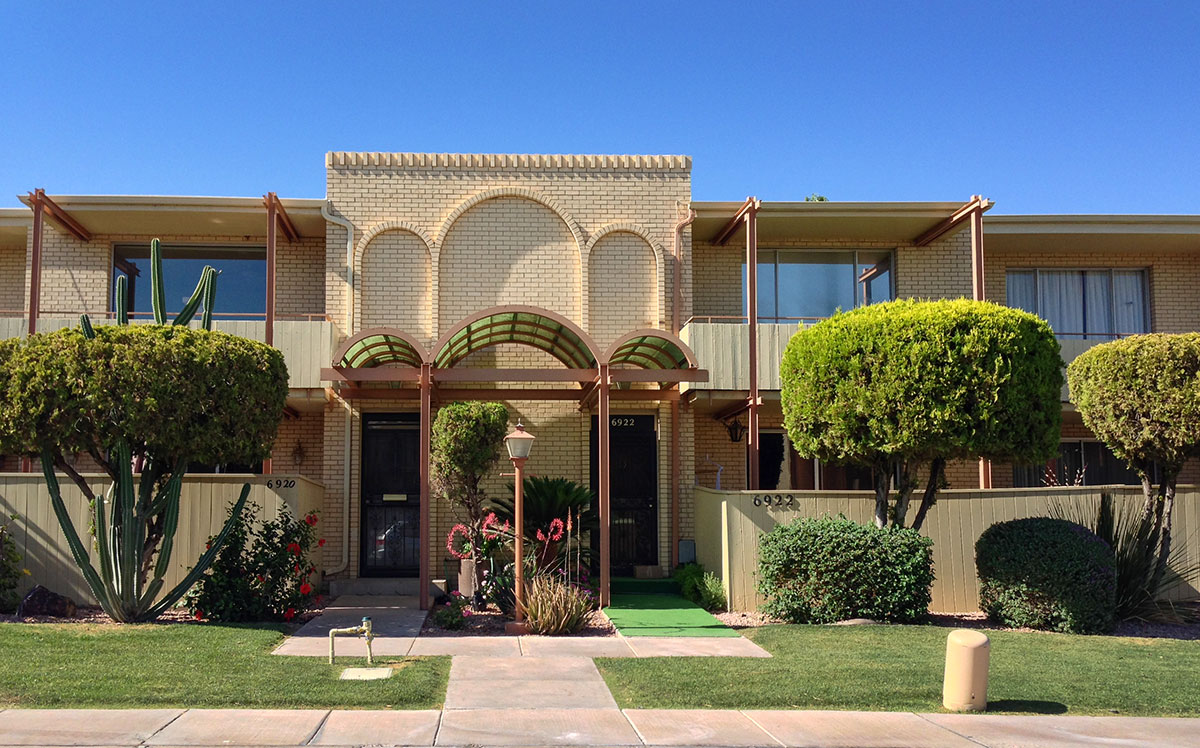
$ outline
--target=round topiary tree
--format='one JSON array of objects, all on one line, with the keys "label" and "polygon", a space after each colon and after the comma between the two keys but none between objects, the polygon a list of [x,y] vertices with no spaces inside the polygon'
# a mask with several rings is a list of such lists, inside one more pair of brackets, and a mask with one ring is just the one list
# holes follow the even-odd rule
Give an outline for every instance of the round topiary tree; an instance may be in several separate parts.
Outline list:
[{"label": "round topiary tree", "polygon": [[[216,272],[206,267],[192,297],[172,324],[166,324],[158,240],[152,243],[151,285],[156,324],[130,326],[126,324],[124,277],[118,282],[119,325],[93,328],[85,315],[80,327],[0,343],[0,452],[39,457],[55,513],[74,558],[94,596],[108,615],[119,621],[152,620],[177,602],[211,564],[248,497],[250,486],[245,484],[226,524],[188,575],[173,589],[161,596],[178,522],[182,481],[190,463],[255,463],[269,456],[288,393],[288,373],[281,352],[261,343],[207,329],[193,330],[186,325],[203,306],[203,327],[211,326]],[[56,469],[68,475],[92,505],[91,533],[100,568],[94,566],[62,499]],[[113,482],[107,496],[97,496],[66,456],[88,454]]]},{"label": "round topiary tree", "polygon": [[986,530],[976,543],[976,562],[980,585],[980,608],[992,619],[1009,626],[1045,629],[1071,633],[1101,633],[1111,630],[1115,622],[1116,594],[1116,561],[1111,547],[1086,527],[1061,519],[1038,517],[997,523]]},{"label": "round topiary tree", "polygon": [[[792,336],[781,363],[783,420],[795,450],[803,457],[868,466],[873,470],[876,496],[875,524],[904,526],[919,471],[928,470],[925,491],[912,526],[918,529],[936,498],[947,459],[980,458],[1040,463],[1056,453],[1060,433],[1062,372],[1058,344],[1048,323],[1029,313],[989,303],[957,299],[942,301],[902,300],[877,304],[838,314]],[[896,496],[894,506],[888,511],[894,475]]]},{"label": "round topiary tree", "polygon": [[[1141,541],[1151,546],[1154,561],[1142,586],[1151,601],[1164,579],[1171,552],[1172,517],[1178,476],[1186,461],[1200,455],[1200,333],[1139,335],[1094,346],[1073,360],[1067,370],[1072,402],[1076,404],[1085,425],[1140,476],[1145,500],[1138,530]],[[1153,480],[1156,465],[1160,474],[1157,488]]]},{"label": "round topiary tree", "polygon": [[912,529],[872,527],[841,517],[802,518],[776,527],[759,539],[758,589],[766,599],[763,611],[792,623],[831,623],[856,617],[901,623],[921,621],[927,615],[934,575],[931,540]]}]

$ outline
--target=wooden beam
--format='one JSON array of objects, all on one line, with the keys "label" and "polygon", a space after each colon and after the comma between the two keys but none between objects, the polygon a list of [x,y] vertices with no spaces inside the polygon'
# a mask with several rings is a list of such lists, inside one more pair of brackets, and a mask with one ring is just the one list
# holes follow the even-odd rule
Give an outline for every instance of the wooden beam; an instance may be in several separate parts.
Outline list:
[{"label": "wooden beam", "polygon": [[610,379],[614,382],[709,382],[709,371],[702,369],[621,369],[610,371]]},{"label": "wooden beam", "polygon": [[754,197],[748,197],[745,202],[738,210],[730,220],[714,238],[713,243],[719,246],[723,246],[731,239],[743,222],[748,212],[756,210],[761,206],[761,201]]},{"label": "wooden beam", "polygon": [[285,208],[275,192],[269,192],[264,198],[264,204],[269,208],[273,205],[275,209],[276,219],[285,236],[289,242],[295,242],[300,239],[300,235]]},{"label": "wooden beam", "polygon": [[58,205],[50,198],[46,196],[43,189],[38,189],[34,192],[28,193],[30,201],[37,200],[41,202],[47,215],[63,228],[81,241],[90,241],[92,237],[91,233],[69,214],[65,209]]},{"label": "wooden beam", "polygon": [[440,382],[576,382],[585,383],[594,381],[599,373],[596,369],[557,368],[551,369],[473,368],[434,368],[433,373],[434,380]]},{"label": "wooden beam", "polygon": [[321,377],[323,381],[342,382],[415,382],[420,380],[420,369],[408,367],[383,366],[362,369],[335,367],[321,368]]},{"label": "wooden beam", "polygon": [[949,217],[917,237],[914,241],[914,246],[921,247],[926,246],[955,228],[964,220],[978,212],[982,213],[992,207],[993,203],[975,194],[970,201],[959,208]]}]

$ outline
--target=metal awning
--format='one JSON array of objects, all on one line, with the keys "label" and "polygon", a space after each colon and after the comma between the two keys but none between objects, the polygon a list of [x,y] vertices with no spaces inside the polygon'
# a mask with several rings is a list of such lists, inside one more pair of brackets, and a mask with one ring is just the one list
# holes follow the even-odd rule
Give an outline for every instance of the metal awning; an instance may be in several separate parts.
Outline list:
[{"label": "metal awning", "polygon": [[692,369],[697,368],[695,357],[689,347],[676,337],[662,331],[647,329],[634,331],[623,336],[612,345],[605,356],[606,363],[613,365],[630,364],[646,369]]},{"label": "metal awning", "polygon": [[373,368],[388,365],[399,365],[419,368],[424,362],[425,354],[419,342],[404,332],[389,328],[375,328],[363,331],[349,339],[335,353],[333,359],[334,367],[353,369]]},{"label": "metal awning", "polygon": [[567,319],[549,311],[532,307],[510,306],[486,310],[463,321],[444,336],[435,346],[434,366],[441,369],[451,368],[473,353],[490,347],[507,343],[521,344],[544,351],[570,369],[594,369],[597,362],[594,346],[586,333]]}]

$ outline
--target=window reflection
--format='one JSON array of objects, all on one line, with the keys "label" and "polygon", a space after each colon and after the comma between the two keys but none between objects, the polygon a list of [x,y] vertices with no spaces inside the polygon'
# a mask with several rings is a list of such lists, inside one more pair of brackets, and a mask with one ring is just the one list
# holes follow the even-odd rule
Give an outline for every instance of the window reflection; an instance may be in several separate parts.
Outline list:
[{"label": "window reflection", "polygon": [[[790,322],[821,319],[832,315],[837,311],[893,299],[892,252],[885,250],[848,250],[790,249],[786,250],[762,250],[758,257],[758,317],[761,322]],[[748,281],[743,261],[743,299],[748,298]]]},{"label": "window reflection", "polygon": [[[266,301],[266,249],[260,246],[225,246],[169,245],[163,244],[163,277],[167,314],[177,314],[192,295],[204,266],[211,265],[218,271],[217,294],[217,317],[225,319],[260,319],[265,317]],[[115,311],[116,278],[123,275],[127,277],[128,289],[127,311],[137,318],[149,317],[152,312],[150,277],[150,248],[148,244],[124,244],[113,247],[113,294],[110,307]]]}]

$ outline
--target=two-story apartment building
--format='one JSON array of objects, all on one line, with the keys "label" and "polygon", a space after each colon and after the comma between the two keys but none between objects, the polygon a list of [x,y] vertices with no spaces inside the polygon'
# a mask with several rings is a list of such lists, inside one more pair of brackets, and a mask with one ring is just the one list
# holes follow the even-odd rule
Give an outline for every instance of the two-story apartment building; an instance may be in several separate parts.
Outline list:
[{"label": "two-story apartment building", "polygon": [[[796,329],[845,308],[901,297],[977,297],[1030,309],[1053,323],[1068,359],[1090,344],[1137,332],[1200,330],[1200,302],[1191,290],[1200,280],[1200,216],[991,216],[987,200],[908,203],[692,202],[690,158],[679,156],[555,156],[369,153],[329,153],[326,199],[26,195],[23,208],[0,210],[0,335],[15,336],[76,324],[79,313],[112,318],[114,278],[129,277],[134,318],[149,310],[147,283],[139,284],[152,237],[165,243],[168,304],[181,305],[204,263],[218,267],[217,327],[271,343],[283,351],[291,373],[289,407],[270,462],[262,466],[205,466],[200,469],[303,474],[325,486],[326,576],[389,589],[428,589],[418,581],[454,574],[444,540],[454,518],[448,503],[429,494],[427,467],[429,424],[440,403],[464,399],[499,400],[538,437],[530,471],[589,483],[610,509],[608,553],[613,573],[660,570],[694,556],[693,487],[854,489],[869,485],[862,470],[799,459],[781,429],[778,361]],[[1062,458],[1049,467],[1059,481],[1113,482],[1128,476],[1072,413],[1066,395]],[[1041,485],[1048,466],[954,465],[948,477],[956,487]],[[509,479],[496,475],[487,488],[501,496]],[[8,457],[5,470],[23,468]]]}]

